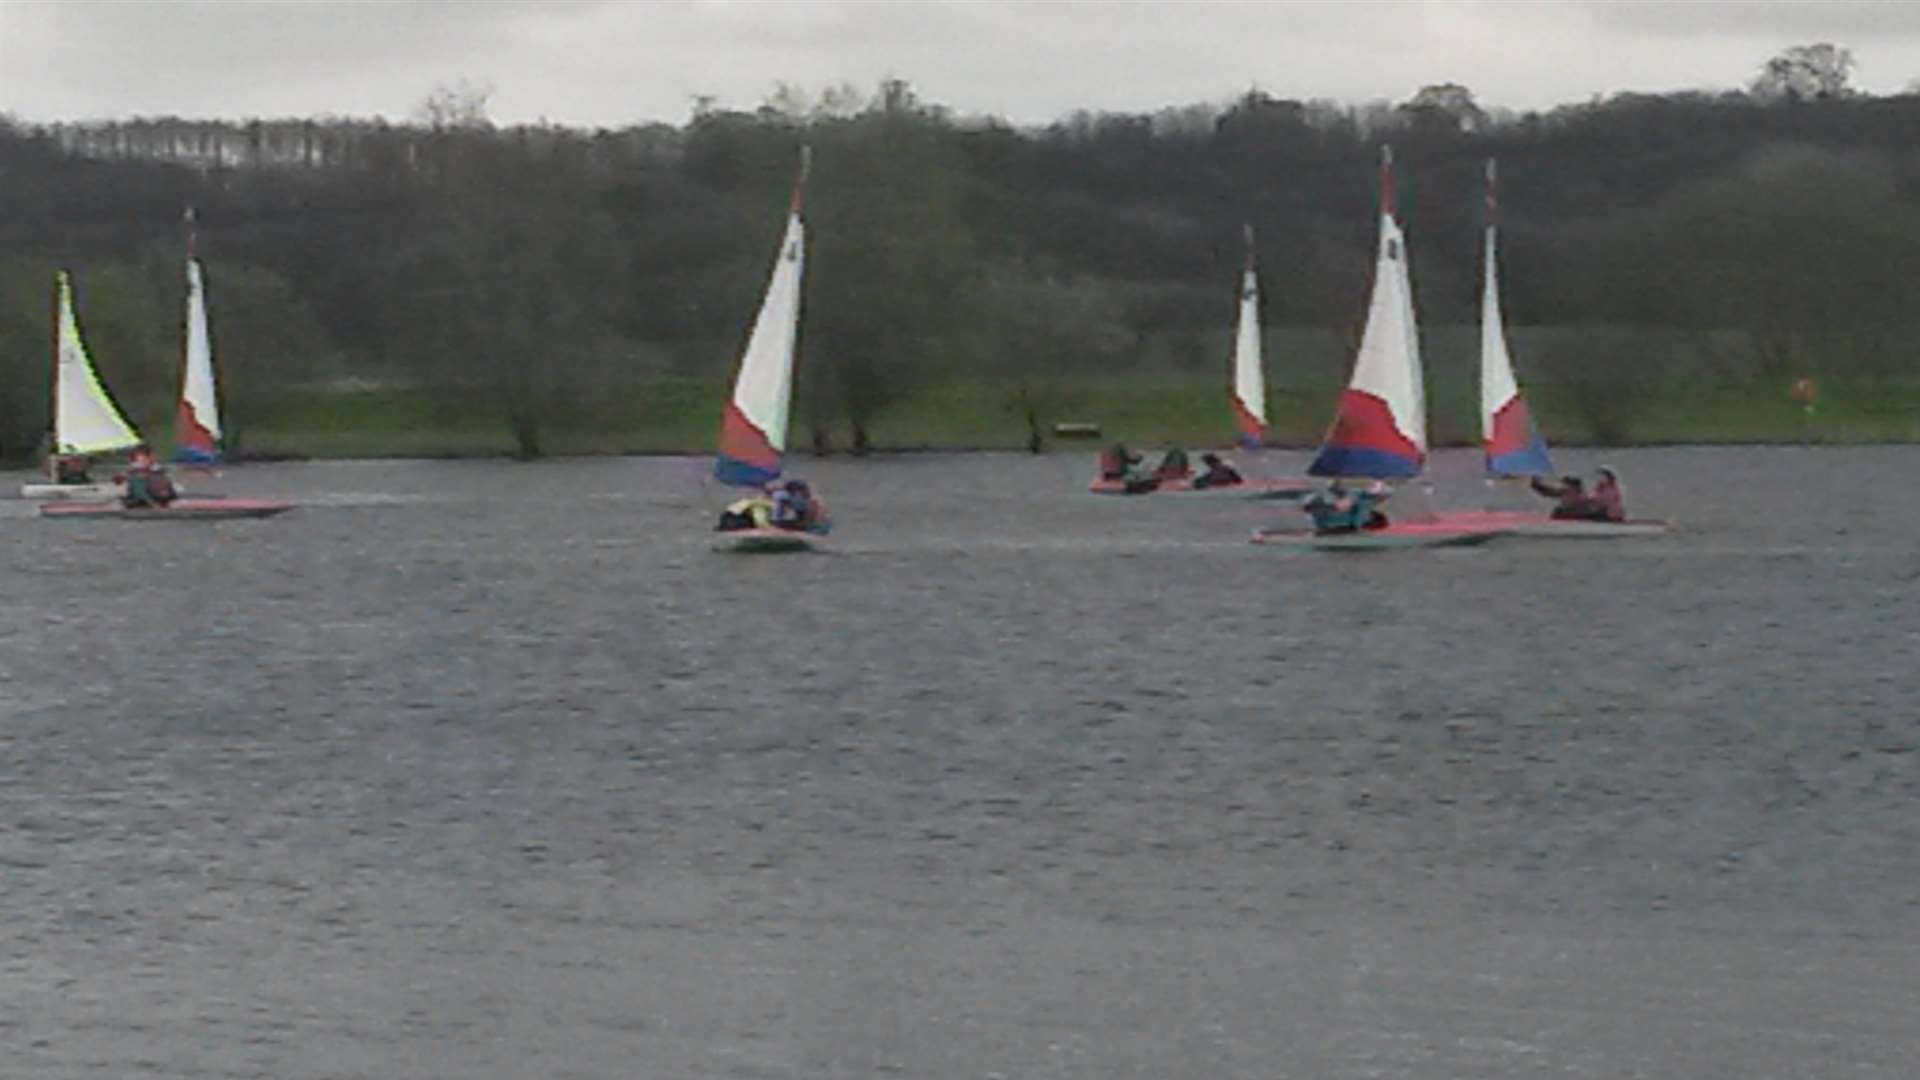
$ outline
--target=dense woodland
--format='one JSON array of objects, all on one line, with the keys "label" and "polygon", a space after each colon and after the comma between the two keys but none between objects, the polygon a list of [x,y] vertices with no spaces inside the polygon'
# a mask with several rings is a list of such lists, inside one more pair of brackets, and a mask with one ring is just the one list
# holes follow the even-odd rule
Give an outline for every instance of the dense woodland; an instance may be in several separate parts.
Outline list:
[{"label": "dense woodland", "polygon": [[[0,452],[30,455],[46,426],[51,270],[74,271],[84,329],[109,384],[136,413],[165,417],[179,350],[183,206],[196,207],[226,397],[241,441],[249,413],[289,387],[327,383],[440,388],[451,407],[489,412],[533,455],[550,428],[610,392],[668,374],[726,382],[759,298],[803,142],[814,147],[806,210],[811,229],[798,430],[859,447],[870,420],[925,381],[995,376],[1032,402],[1063,381],[1223,369],[1244,222],[1254,225],[1269,329],[1320,327],[1336,343],[1356,334],[1371,268],[1378,146],[1392,143],[1419,308],[1429,329],[1477,320],[1482,160],[1499,158],[1506,312],[1515,326],[1560,329],[1519,355],[1523,379],[1580,381],[1604,410],[1657,363],[1731,379],[1910,371],[1920,333],[1920,94],[1869,98],[1775,60],[1746,92],[1617,97],[1539,114],[1489,114],[1459,85],[1430,86],[1400,105],[1285,101],[1260,93],[1145,115],[1077,114],[1038,130],[954,115],[901,83],[812,94],[784,87],[751,113],[699,105],[688,123],[602,130],[490,124],[483,93],[437,91],[408,125],[336,119],[231,123],[174,119],[35,127],[0,119]],[[1342,349],[1268,358],[1279,380],[1338,378]]]}]

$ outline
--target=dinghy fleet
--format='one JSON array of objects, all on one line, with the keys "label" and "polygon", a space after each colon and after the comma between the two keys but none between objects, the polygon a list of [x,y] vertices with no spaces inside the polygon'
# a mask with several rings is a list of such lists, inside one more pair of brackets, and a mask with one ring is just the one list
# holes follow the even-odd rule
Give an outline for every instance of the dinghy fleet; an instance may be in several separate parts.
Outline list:
[{"label": "dinghy fleet", "polygon": [[[1665,521],[1623,519],[1618,513],[1618,485],[1610,470],[1603,470],[1615,496],[1613,507],[1565,495],[1553,514],[1506,510],[1426,510],[1402,521],[1381,511],[1393,484],[1419,480],[1425,472],[1427,453],[1425,392],[1405,237],[1395,213],[1391,149],[1383,147],[1380,171],[1380,228],[1373,289],[1351,380],[1339,399],[1333,423],[1308,471],[1330,481],[1330,494],[1308,502],[1316,520],[1312,528],[1265,528],[1254,531],[1254,543],[1339,550],[1473,545],[1504,536],[1606,538],[1659,535],[1670,528]],[[1491,160],[1486,169],[1483,288],[1481,309],[1480,418],[1486,477],[1490,483],[1526,479],[1542,492],[1554,490],[1538,481],[1553,471],[1550,458],[1515,377],[1501,314],[1498,283],[1496,171]],[[1321,510],[1343,502],[1356,508],[1342,521]],[[1363,494],[1347,495],[1342,483],[1367,483]]]},{"label": "dinghy fleet", "polygon": [[[57,270],[54,288],[54,366],[47,480],[22,484],[22,498],[47,500],[40,508],[41,517],[195,521],[271,517],[292,508],[290,503],[271,500],[228,499],[218,495],[181,493],[154,460],[144,441],[108,391],[92,361],[78,322],[71,274]],[[189,208],[181,379],[174,436],[177,460],[207,469],[221,463],[221,430],[202,270],[194,249],[193,212]],[[129,451],[126,472],[105,481],[92,477],[93,457]]]},{"label": "dinghy fleet", "polygon": [[[1505,509],[1424,510],[1404,516],[1389,501],[1394,486],[1422,480],[1428,460],[1425,390],[1405,236],[1394,208],[1392,151],[1382,148],[1379,227],[1372,291],[1351,377],[1305,478],[1241,474],[1209,452],[1197,477],[1175,451],[1151,474],[1132,471],[1138,459],[1119,446],[1102,455],[1102,470],[1089,489],[1103,495],[1153,494],[1299,500],[1315,519],[1311,527],[1280,526],[1255,529],[1254,543],[1283,547],[1359,550],[1473,545],[1504,536],[1595,538],[1659,535],[1669,524],[1586,511],[1578,500],[1540,481],[1553,466],[1514,373],[1501,313],[1497,253],[1497,205],[1493,162],[1487,163],[1480,363],[1480,420],[1488,484],[1530,481],[1537,491],[1563,495],[1556,514]],[[784,475],[807,239],[803,207],[809,160],[804,148],[783,235],[720,422],[713,475],[721,484],[746,490],[721,512],[713,543],[715,550],[753,553],[821,550],[832,530],[824,503],[804,481]],[[118,517],[127,520],[209,520],[274,516],[292,504],[201,495],[154,499],[152,488],[171,491],[171,483],[149,471],[144,443],[104,386],[80,333],[71,278],[63,269],[55,277],[53,409],[48,481],[24,484],[22,497],[47,500],[40,512],[50,518]],[[203,280],[189,209],[183,351],[175,433],[176,460],[204,469],[221,463],[221,423]],[[1228,396],[1238,444],[1253,451],[1266,445],[1269,428],[1252,227],[1247,228]],[[133,450],[129,474],[100,482],[86,471],[91,456]]]}]

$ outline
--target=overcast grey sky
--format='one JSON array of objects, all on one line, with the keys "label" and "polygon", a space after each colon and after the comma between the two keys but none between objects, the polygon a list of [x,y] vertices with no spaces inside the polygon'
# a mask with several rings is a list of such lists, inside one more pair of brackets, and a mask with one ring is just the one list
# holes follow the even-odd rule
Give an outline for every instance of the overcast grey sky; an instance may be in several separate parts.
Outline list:
[{"label": "overcast grey sky", "polygon": [[1885,94],[1920,79],[1920,3],[1915,0],[1370,0],[1072,2],[1068,0],[335,0],[0,0],[0,110],[34,121],[170,114],[195,117],[342,115],[407,118],[434,87],[459,82],[490,86],[495,118],[606,125],[686,119],[693,95],[714,95],[723,106],[753,107],[783,81],[811,90],[846,81],[868,91],[884,75],[906,78],[926,100],[1022,123],[1042,122],[1078,109],[1134,111],[1225,99],[1254,85],[1281,97],[1402,100],[1421,85],[1451,80],[1468,84],[1485,105],[1536,109],[1616,92],[1730,88],[1746,83],[1764,59],[1786,46],[1827,40],[1853,49],[1860,87]]}]

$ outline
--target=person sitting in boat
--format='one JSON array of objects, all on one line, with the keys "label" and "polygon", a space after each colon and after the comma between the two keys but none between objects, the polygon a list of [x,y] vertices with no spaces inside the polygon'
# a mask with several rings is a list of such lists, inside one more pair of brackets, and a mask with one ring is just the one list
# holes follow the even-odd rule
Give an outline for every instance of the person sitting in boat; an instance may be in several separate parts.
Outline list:
[{"label": "person sitting in boat", "polygon": [[143,444],[135,447],[130,454],[123,504],[129,508],[164,508],[175,500],[177,492],[165,469],[156,460],[150,448]]},{"label": "person sitting in boat", "polygon": [[1192,486],[1196,489],[1202,489],[1237,485],[1244,482],[1243,477],[1229,464],[1224,461],[1216,453],[1208,452],[1203,454],[1201,459],[1205,469],[1193,482]]},{"label": "person sitting in boat", "polygon": [[805,483],[797,479],[790,479],[772,493],[771,523],[776,527],[797,530],[802,528],[811,508]]},{"label": "person sitting in boat", "polygon": [[1185,479],[1193,475],[1186,452],[1178,447],[1167,449],[1154,473],[1155,478],[1161,481]]},{"label": "person sitting in boat", "polygon": [[1131,478],[1135,467],[1141,463],[1141,457],[1129,451],[1123,443],[1116,443],[1102,451],[1099,458],[1100,479],[1124,481]]},{"label": "person sitting in boat", "polygon": [[1385,528],[1390,523],[1379,505],[1388,497],[1384,485],[1376,484],[1364,491],[1350,492],[1336,477],[1324,491],[1315,493],[1302,503],[1302,508],[1311,515],[1316,533],[1343,533]]},{"label": "person sitting in boat", "polygon": [[63,485],[85,485],[93,483],[90,472],[91,460],[86,454],[55,454],[50,458],[52,480],[56,483]]},{"label": "person sitting in boat", "polygon": [[766,500],[757,496],[750,496],[730,503],[722,510],[715,531],[737,531],[762,527],[770,512],[771,504]]},{"label": "person sitting in boat", "polygon": [[1562,477],[1559,484],[1553,484],[1536,477],[1530,480],[1530,487],[1537,493],[1557,500],[1549,516],[1558,520],[1607,520],[1605,508],[1587,493],[1583,481],[1577,476],[1568,475]]},{"label": "person sitting in boat", "polygon": [[1621,522],[1626,520],[1624,509],[1624,494],[1617,475],[1610,466],[1600,466],[1590,498],[1590,508],[1594,513],[1597,520]]},{"label": "person sitting in boat", "polygon": [[1101,453],[1099,462],[1100,476],[1103,481],[1118,481],[1122,486],[1122,490],[1129,495],[1153,491],[1159,484],[1158,478],[1150,475],[1143,475],[1136,470],[1143,460],[1141,456],[1132,452],[1122,443],[1116,443]]},{"label": "person sitting in boat", "polygon": [[773,496],[770,521],[774,527],[803,531],[823,533],[827,531],[825,521],[824,508],[804,480],[789,479]]},{"label": "person sitting in boat", "polygon": [[774,495],[780,488],[778,481],[768,481],[759,492],[734,501],[726,506],[721,513],[716,531],[735,531],[769,527],[774,509]]},{"label": "person sitting in boat", "polygon": [[1356,495],[1356,517],[1362,529],[1369,530],[1384,529],[1391,523],[1381,507],[1390,495],[1390,490],[1383,481],[1375,480],[1363,491]]}]

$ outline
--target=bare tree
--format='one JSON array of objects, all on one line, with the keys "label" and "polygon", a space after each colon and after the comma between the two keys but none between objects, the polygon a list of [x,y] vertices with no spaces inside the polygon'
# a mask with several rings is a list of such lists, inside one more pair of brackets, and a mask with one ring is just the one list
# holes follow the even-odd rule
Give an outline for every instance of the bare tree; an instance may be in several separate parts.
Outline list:
[{"label": "bare tree", "polygon": [[1759,75],[1750,86],[1750,93],[1756,98],[1771,102],[1787,102],[1836,99],[1849,96],[1854,92],[1849,84],[1855,61],[1849,49],[1825,42],[1788,48],[1763,64]]},{"label": "bare tree", "polygon": [[1473,92],[1463,84],[1450,82],[1423,86],[1401,109],[1418,123],[1425,119],[1429,122],[1442,117],[1455,130],[1467,133],[1477,132],[1488,126],[1489,116],[1476,101]]},{"label": "bare tree", "polygon": [[450,86],[444,84],[436,87],[416,110],[417,117],[423,124],[437,131],[487,129],[493,127],[487,107],[495,90],[487,83],[473,84],[464,79]]}]

